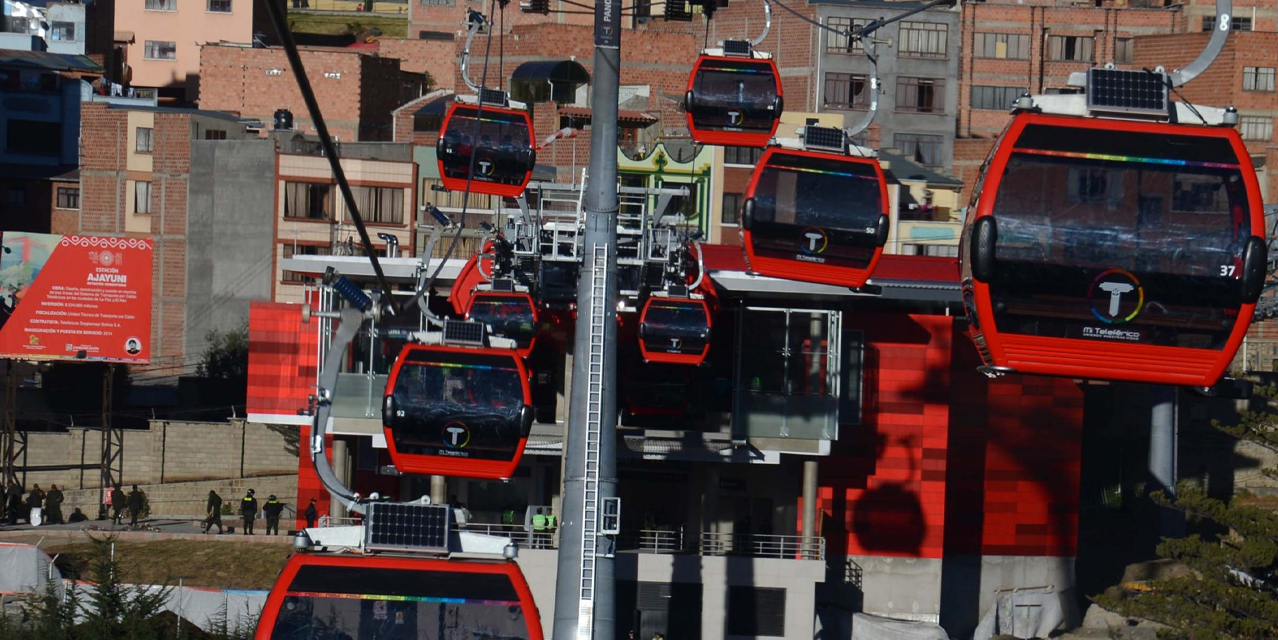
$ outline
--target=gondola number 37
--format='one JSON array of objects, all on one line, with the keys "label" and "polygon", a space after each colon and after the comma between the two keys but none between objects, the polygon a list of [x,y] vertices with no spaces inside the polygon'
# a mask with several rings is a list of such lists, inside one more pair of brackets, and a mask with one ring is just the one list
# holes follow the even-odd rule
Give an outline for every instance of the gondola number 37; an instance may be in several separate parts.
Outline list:
[{"label": "gondola number 37", "polygon": [[1231,18],[1229,14],[1223,14],[1219,16],[1219,22],[1218,29],[1222,31],[1228,31],[1231,26]]},{"label": "gondola number 37", "polygon": [[1220,265],[1220,275],[1227,277],[1232,277],[1236,270],[1236,265]]}]

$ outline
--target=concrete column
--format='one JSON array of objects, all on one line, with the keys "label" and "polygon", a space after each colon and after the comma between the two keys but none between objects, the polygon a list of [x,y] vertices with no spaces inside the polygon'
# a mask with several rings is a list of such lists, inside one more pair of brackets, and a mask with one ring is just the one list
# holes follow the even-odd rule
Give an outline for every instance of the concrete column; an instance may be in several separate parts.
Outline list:
[{"label": "concrete column", "polygon": [[436,475],[430,477],[430,498],[432,504],[444,504],[447,498],[447,490],[446,477]]},{"label": "concrete column", "polygon": [[[332,442],[332,465],[335,476],[341,481],[344,486],[350,487],[350,463],[346,441],[335,438]],[[330,518],[345,518],[348,514],[346,507],[339,500],[331,500],[330,505]]]},{"label": "concrete column", "polygon": [[818,462],[814,459],[804,459],[803,464],[802,495],[803,500],[801,517],[804,540],[807,541],[816,535],[816,511],[818,476]]},{"label": "concrete column", "polygon": [[[1168,497],[1175,497],[1177,446],[1176,418],[1177,396],[1177,389],[1169,386],[1152,386],[1150,390],[1151,421],[1150,440],[1148,459],[1149,472],[1153,480],[1164,488]],[[1160,535],[1170,537],[1178,537],[1183,535],[1183,517],[1177,512],[1171,509],[1161,509]]]}]

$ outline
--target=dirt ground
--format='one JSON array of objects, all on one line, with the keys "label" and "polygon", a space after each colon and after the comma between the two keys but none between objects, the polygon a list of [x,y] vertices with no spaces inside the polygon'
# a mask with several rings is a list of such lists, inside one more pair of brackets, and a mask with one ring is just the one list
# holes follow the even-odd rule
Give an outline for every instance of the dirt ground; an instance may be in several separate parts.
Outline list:
[{"label": "dirt ground", "polygon": [[[120,562],[124,581],[141,584],[177,584],[179,575],[184,585],[228,589],[266,590],[270,588],[292,551],[289,543],[251,543],[212,538],[209,540],[165,540],[138,542],[116,541],[116,558]],[[64,576],[92,580],[89,563],[93,553],[92,543],[86,540],[71,542],[47,539],[40,547],[51,556],[57,555],[55,562]],[[40,536],[33,535],[31,541],[7,538],[8,542],[36,543]]]}]

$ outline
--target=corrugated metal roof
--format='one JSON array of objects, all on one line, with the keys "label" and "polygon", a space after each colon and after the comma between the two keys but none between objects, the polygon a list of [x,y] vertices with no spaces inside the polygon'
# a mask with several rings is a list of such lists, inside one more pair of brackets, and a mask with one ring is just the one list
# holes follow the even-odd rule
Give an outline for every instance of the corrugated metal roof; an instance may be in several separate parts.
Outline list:
[{"label": "corrugated metal roof", "polygon": [[11,50],[5,49],[0,51],[0,67],[8,67],[27,68],[54,71],[82,71],[99,73],[103,72],[103,68],[88,57],[80,55],[20,50]]}]

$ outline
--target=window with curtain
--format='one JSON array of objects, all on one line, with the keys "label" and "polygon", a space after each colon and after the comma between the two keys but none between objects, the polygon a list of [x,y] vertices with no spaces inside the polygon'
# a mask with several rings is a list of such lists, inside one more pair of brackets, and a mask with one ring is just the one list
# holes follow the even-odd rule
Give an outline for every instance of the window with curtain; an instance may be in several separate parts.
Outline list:
[{"label": "window with curtain", "polygon": [[[404,220],[404,188],[353,186],[352,193],[360,214],[367,223],[403,224]],[[351,218],[348,212],[347,218]]]}]

